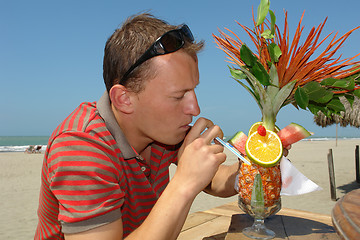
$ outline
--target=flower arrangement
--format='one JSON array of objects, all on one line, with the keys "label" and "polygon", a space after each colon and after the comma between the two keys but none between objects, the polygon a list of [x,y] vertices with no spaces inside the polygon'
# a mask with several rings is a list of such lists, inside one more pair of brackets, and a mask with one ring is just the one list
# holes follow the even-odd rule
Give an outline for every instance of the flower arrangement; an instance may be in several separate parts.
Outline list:
[{"label": "flower arrangement", "polygon": [[[276,22],[275,13],[270,8],[270,0],[261,0],[257,10],[256,20],[253,13],[254,29],[250,28],[238,23],[251,39],[257,49],[254,53],[233,31],[227,29],[234,37],[221,31],[219,36],[213,35],[218,46],[226,53],[231,63],[235,64],[230,70],[231,76],[249,92],[256,101],[262,112],[262,121],[266,129],[274,131],[277,113],[280,109],[288,104],[292,104],[297,108],[308,110],[315,114],[321,112],[328,116],[344,111],[344,106],[338,97],[345,97],[351,104],[354,100],[354,96],[360,97],[360,61],[353,60],[360,55],[359,53],[350,58],[335,57],[352,32],[360,28],[359,26],[338,37],[338,33],[326,35],[322,40],[320,36],[327,19],[317,26],[312,28],[304,42],[300,42],[303,36],[302,16],[299,22],[292,40],[290,41],[288,21],[288,15],[286,11],[284,25],[282,32]],[[330,41],[326,46],[326,40]],[[270,19],[266,18],[269,14]],[[324,50],[320,51],[321,46]]]}]

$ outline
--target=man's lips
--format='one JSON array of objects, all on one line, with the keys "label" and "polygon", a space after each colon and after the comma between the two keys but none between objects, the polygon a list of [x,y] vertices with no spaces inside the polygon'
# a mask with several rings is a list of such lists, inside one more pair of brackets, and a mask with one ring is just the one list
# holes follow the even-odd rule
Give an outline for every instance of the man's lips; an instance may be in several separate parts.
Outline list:
[{"label": "man's lips", "polygon": [[184,125],[180,128],[184,128],[189,129],[192,127],[188,124]]},{"label": "man's lips", "polygon": [[187,131],[191,129],[190,128],[192,127],[192,124],[191,123],[187,123],[187,124],[181,126],[181,128]]}]

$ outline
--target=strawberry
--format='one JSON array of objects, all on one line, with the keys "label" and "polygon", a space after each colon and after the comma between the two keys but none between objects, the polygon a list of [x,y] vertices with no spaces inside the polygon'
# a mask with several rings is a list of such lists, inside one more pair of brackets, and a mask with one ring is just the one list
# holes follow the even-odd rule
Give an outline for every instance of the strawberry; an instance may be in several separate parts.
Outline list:
[{"label": "strawberry", "polygon": [[262,136],[265,136],[266,134],[266,129],[263,125],[259,125],[259,127],[257,129],[258,134]]}]

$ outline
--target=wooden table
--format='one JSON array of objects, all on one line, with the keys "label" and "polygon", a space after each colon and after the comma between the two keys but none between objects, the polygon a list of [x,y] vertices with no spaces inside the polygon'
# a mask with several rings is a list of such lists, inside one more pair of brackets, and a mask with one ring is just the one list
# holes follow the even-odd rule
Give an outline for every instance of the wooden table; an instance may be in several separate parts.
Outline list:
[{"label": "wooden table", "polygon": [[[251,239],[242,234],[242,229],[252,225],[253,219],[241,211],[237,205],[237,202],[233,202],[206,211],[193,213],[189,215],[177,240],[228,240]],[[299,239],[340,239],[332,225],[331,216],[296,210],[283,208],[281,211],[265,220],[265,225],[276,233],[275,239],[288,239],[292,240]]]},{"label": "wooden table", "polygon": [[336,230],[342,239],[360,239],[360,189],[356,189],[344,195],[335,205],[332,211],[332,220]]}]

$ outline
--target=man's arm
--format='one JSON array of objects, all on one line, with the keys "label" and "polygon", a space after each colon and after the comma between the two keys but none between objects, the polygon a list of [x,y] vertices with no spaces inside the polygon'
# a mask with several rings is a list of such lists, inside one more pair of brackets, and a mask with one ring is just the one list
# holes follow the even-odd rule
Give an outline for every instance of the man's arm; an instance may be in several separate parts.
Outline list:
[{"label": "man's arm", "polygon": [[150,213],[142,225],[125,239],[146,239],[167,240],[176,239],[181,230],[194,199],[209,183],[213,178],[220,166],[226,159],[223,146],[210,144],[214,138],[222,135],[221,129],[217,126],[214,126],[212,122],[206,119],[199,118],[192,129],[185,138],[180,155],[177,169],[173,177]]},{"label": "man's arm", "polygon": [[[214,177],[220,166],[226,159],[226,154],[223,152],[224,148],[220,145],[210,143],[214,138],[222,135],[220,128],[213,125],[211,121],[204,119],[199,119],[185,139],[180,156],[177,169],[172,179],[143,223],[126,238],[128,240],[148,240],[175,240],[179,234],[185,221],[192,203],[195,198],[209,183]],[[121,219],[114,222],[82,233],[68,235],[64,236],[66,240],[110,239],[113,240],[123,239],[123,229]],[[203,133],[204,129],[208,129]]]},{"label": "man's arm", "polygon": [[241,162],[237,162],[232,165],[221,165],[218,170],[210,184],[205,188],[205,192],[214,196],[223,197],[228,197],[236,195],[237,193],[234,187],[235,187],[236,179],[235,179],[238,173],[239,167],[239,163]]},{"label": "man's arm", "polygon": [[123,226],[121,218],[113,222],[81,233],[73,234],[65,234],[64,236],[66,240],[96,240],[100,239],[113,240],[122,240],[123,238],[122,234],[123,232]]},{"label": "man's arm", "polygon": [[[194,194],[187,190],[185,185],[175,179],[171,181],[146,219],[141,226],[129,235],[126,239],[143,239],[141,240],[149,239],[158,240],[165,239],[163,240],[176,239],[182,228],[185,221],[191,205],[194,198]],[[91,230],[75,234],[65,234],[65,240],[96,240],[100,239],[107,240],[123,240],[123,224],[121,218],[113,222]]]}]

